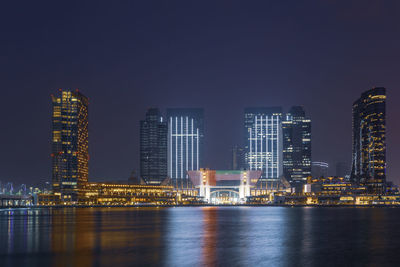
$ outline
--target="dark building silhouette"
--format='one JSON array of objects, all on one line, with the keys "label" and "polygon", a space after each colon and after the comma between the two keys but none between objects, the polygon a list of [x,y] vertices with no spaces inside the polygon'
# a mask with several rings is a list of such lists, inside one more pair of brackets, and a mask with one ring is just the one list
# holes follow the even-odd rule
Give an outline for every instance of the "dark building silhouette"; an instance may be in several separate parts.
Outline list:
[{"label": "dark building silhouette", "polygon": [[204,113],[203,109],[199,108],[172,108],[167,109],[168,131],[168,175],[172,180],[172,182],[175,186],[186,187],[190,184],[187,171],[192,170],[198,170],[202,168],[203,160]]},{"label": "dark building silhouette", "polygon": [[88,180],[88,163],[89,159],[88,142],[88,100],[83,94],[78,91],[64,90],[60,89],[60,96],[52,96],[53,113],[52,115],[52,188],[54,193],[61,195],[62,202],[77,202],[81,197],[85,186]]},{"label": "dark building silhouette", "polygon": [[352,163],[351,180],[355,182],[368,184],[370,189],[374,191],[381,191],[386,181],[386,155],[385,122],[386,114],[386,89],[382,87],[377,87],[362,93],[361,97],[353,103],[353,132]]},{"label": "dark building silhouette", "polygon": [[231,169],[234,170],[242,170],[246,169],[245,158],[245,150],[241,147],[236,145],[235,147],[234,145],[231,151],[232,152],[231,157]]},{"label": "dark building silhouette", "polygon": [[292,185],[296,183],[306,183],[307,177],[311,175],[311,122],[310,118],[306,117],[304,109],[300,106],[293,106],[285,116],[282,122],[283,142],[283,173],[285,177]]},{"label": "dark building silhouette", "polygon": [[163,120],[159,110],[156,108],[152,108],[147,111],[144,121],[143,119],[140,123],[140,177],[148,184],[153,184],[157,185],[167,178],[167,141],[168,127],[167,122]]}]

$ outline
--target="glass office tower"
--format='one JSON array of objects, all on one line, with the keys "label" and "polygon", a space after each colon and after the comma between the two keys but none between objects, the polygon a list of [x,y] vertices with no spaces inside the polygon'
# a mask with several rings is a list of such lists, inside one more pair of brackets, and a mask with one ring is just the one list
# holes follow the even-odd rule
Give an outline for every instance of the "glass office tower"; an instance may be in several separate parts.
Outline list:
[{"label": "glass office tower", "polygon": [[168,131],[168,175],[173,181],[174,185],[182,187],[189,186],[189,181],[187,171],[190,170],[198,170],[202,167],[203,149],[204,121],[204,113],[203,109],[195,108],[173,108],[167,109]]},{"label": "glass office tower", "polygon": [[262,170],[262,174],[260,180],[262,182],[278,182],[282,173],[282,107],[276,107],[264,108],[246,108],[244,116],[245,140],[246,166],[250,170]]},{"label": "glass office tower", "polygon": [[361,97],[353,103],[353,132],[352,163],[351,181],[359,183],[367,183],[372,191],[382,191],[386,180],[386,128],[386,89],[382,87],[377,87],[362,93]]},{"label": "glass office tower", "polygon": [[163,120],[159,110],[156,108],[152,108],[147,111],[145,120],[140,121],[140,174],[142,179],[148,184],[160,185],[167,177],[167,143],[168,127],[167,122]]},{"label": "glass office tower", "polygon": [[283,139],[283,172],[286,179],[288,181],[293,185],[297,183],[301,184],[307,182],[307,177],[311,175],[311,120],[305,116],[305,110],[300,106],[293,106],[285,116],[282,123]]},{"label": "glass office tower", "polygon": [[78,91],[64,90],[60,89],[60,95],[57,97],[52,95],[53,112],[52,119],[52,183],[53,193],[61,195],[62,201],[75,203],[79,201],[85,186],[88,180],[88,163],[89,159],[88,142],[88,100],[83,94]]}]

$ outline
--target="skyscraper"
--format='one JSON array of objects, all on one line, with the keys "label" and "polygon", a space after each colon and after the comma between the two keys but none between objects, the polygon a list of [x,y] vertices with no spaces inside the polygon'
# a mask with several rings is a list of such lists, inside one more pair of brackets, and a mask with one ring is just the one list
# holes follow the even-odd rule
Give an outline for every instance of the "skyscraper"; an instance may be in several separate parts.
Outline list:
[{"label": "skyscraper", "polygon": [[281,123],[282,115],[282,111],[281,107],[276,107],[264,108],[246,108],[244,116],[245,143],[246,161],[247,168],[250,170],[262,170],[262,174],[260,180],[262,182],[278,182],[282,173],[282,127]]},{"label": "skyscraper", "polygon": [[300,106],[293,106],[288,113],[284,116],[284,120],[282,121],[283,141],[283,173],[286,179],[293,184],[298,182],[305,183],[307,179],[307,177],[311,175],[311,120],[305,116],[305,110]]},{"label": "skyscraper", "polygon": [[53,193],[61,195],[62,201],[69,202],[78,202],[88,178],[88,163],[89,159],[88,142],[88,100],[83,94],[78,91],[64,90],[60,89],[60,96],[57,97],[52,95],[53,110],[52,121],[52,183]]},{"label": "skyscraper", "polygon": [[203,109],[195,108],[173,108],[167,109],[168,131],[168,175],[176,186],[184,187],[189,185],[187,170],[198,170],[202,167],[203,149],[204,121],[204,114]]},{"label": "skyscraper", "polygon": [[167,122],[163,120],[162,116],[157,108],[152,108],[147,111],[145,119],[140,122],[140,172],[141,178],[149,184],[161,184],[167,177],[167,143],[168,127]]},{"label": "skyscraper", "polygon": [[386,89],[382,87],[377,87],[362,93],[361,97],[353,103],[353,136],[352,159],[352,164],[351,181],[356,182],[367,183],[370,189],[374,191],[382,189],[386,180],[386,143],[385,134],[386,93]]}]

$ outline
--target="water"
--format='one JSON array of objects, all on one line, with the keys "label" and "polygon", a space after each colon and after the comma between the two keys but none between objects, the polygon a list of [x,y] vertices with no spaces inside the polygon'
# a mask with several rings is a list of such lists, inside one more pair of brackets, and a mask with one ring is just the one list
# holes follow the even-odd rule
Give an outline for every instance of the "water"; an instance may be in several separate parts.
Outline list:
[{"label": "water", "polygon": [[83,208],[0,210],[0,266],[158,266],[344,266],[400,266],[400,208],[326,208],[246,207],[180,207],[178,208]]}]

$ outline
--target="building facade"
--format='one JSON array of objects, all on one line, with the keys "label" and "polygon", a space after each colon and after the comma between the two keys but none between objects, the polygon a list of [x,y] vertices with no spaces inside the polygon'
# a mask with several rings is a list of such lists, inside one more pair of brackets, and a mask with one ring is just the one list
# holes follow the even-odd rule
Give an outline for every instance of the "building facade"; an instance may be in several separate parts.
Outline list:
[{"label": "building facade", "polygon": [[251,197],[251,189],[254,188],[262,172],[261,170],[256,171],[242,170],[217,170],[201,169],[197,171],[190,171],[188,172],[191,182],[198,192],[198,196],[202,198],[206,203],[219,204],[233,204],[244,203],[247,201],[247,197]]},{"label": "building facade", "polygon": [[386,181],[386,93],[386,89],[382,87],[378,87],[369,90],[363,93],[360,98],[353,103],[353,132],[352,163],[351,180],[354,182],[370,184],[372,188],[381,189]]},{"label": "building facade", "polygon": [[305,183],[308,176],[311,176],[311,122],[310,118],[306,117],[304,109],[300,106],[293,106],[284,117],[282,122],[283,142],[283,173],[287,181],[293,184],[298,183]]},{"label": "building facade", "polygon": [[152,108],[147,111],[145,119],[140,122],[140,177],[148,184],[159,185],[167,178],[167,149],[168,127],[167,122],[163,120],[160,111],[156,108]]},{"label": "building facade", "polygon": [[203,109],[195,108],[173,108],[167,109],[168,131],[168,174],[175,186],[184,188],[190,186],[190,183],[187,171],[192,170],[198,170],[202,167],[203,153],[204,121],[204,113]]},{"label": "building facade", "polygon": [[267,187],[269,182],[270,183],[278,182],[282,174],[282,107],[262,107],[260,108],[246,108],[244,113],[245,147],[245,153],[246,165],[248,170],[261,170],[262,172],[260,180],[262,186],[263,182]]},{"label": "building facade", "polygon": [[88,107],[89,101],[84,95],[77,90],[76,91],[60,89],[60,95],[56,96],[52,95],[53,112],[52,117],[52,187],[54,194],[60,195],[63,202],[77,202],[82,195],[85,186],[88,181],[88,164],[89,160],[88,139]]}]

